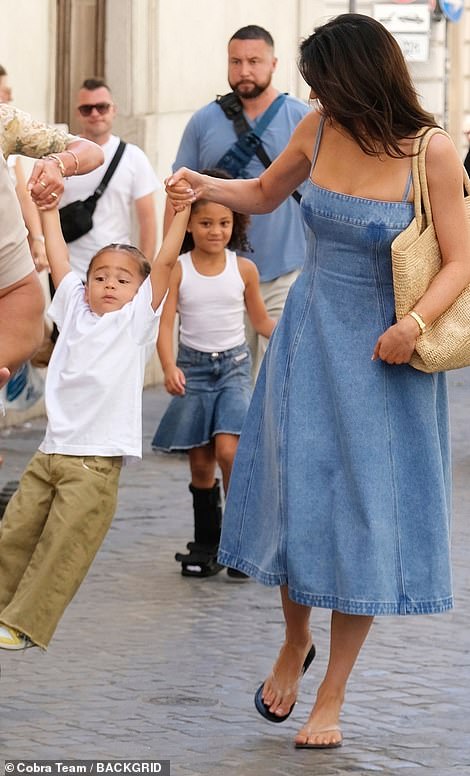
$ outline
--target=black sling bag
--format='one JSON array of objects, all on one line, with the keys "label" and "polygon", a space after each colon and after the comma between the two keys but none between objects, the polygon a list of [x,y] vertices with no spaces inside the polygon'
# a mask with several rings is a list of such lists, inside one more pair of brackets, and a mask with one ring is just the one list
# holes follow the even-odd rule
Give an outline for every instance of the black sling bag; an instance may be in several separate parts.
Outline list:
[{"label": "black sling bag", "polygon": [[84,200],[76,200],[59,209],[59,215],[63,234],[65,242],[69,243],[88,233],[93,228],[93,214],[98,200],[104,192],[112,177],[123,154],[126,144],[124,141],[120,140],[118,147],[101,182],[92,195]]}]

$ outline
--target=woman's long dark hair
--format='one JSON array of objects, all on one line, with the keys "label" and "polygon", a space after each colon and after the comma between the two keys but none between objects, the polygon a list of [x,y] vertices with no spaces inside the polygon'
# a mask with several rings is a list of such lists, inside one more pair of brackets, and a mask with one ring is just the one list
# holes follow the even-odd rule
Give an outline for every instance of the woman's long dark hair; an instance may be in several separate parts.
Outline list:
[{"label": "woman's long dark hair", "polygon": [[[247,235],[247,230],[250,220],[250,216],[233,211],[233,226],[231,238],[227,246],[231,250],[235,251],[252,252],[252,250]],[[222,179],[232,179],[232,176],[222,169],[215,168],[201,170],[202,174]],[[186,232],[180,252],[182,254],[194,249],[194,241],[191,232]],[[202,199],[195,202],[191,207],[191,213],[195,212],[201,206],[210,201]]]},{"label": "woman's long dark hair", "polygon": [[324,115],[344,127],[366,154],[373,155],[383,152],[394,157],[402,157],[407,155],[400,147],[400,140],[413,135],[420,128],[426,126],[437,126],[435,118],[421,107],[402,53],[397,42],[382,24],[370,17],[360,14],[343,14],[317,28],[312,35],[301,43],[298,66],[304,79],[321,103]]}]

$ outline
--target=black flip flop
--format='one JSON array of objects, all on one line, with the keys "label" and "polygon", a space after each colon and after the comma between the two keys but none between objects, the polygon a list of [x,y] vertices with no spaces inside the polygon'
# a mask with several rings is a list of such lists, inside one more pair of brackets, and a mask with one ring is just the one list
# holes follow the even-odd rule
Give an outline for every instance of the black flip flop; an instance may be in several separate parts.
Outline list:
[{"label": "black flip flop", "polygon": [[[295,701],[292,705],[288,713],[282,716],[277,715],[271,712],[268,707],[264,702],[262,696],[264,685],[264,681],[255,693],[254,700],[255,706],[260,715],[264,717],[268,721],[275,723],[279,723],[284,721],[289,717],[293,710],[295,705]],[[313,643],[305,659],[303,664],[300,678],[304,675],[310,666],[316,654],[315,645],[314,647]]]}]

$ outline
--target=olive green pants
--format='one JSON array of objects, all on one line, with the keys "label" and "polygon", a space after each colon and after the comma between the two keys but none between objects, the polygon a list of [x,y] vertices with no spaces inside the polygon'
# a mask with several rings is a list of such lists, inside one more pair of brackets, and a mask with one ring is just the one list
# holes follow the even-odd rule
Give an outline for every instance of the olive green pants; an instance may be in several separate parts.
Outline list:
[{"label": "olive green pants", "polygon": [[46,648],[66,607],[80,586],[107,532],[115,512],[120,471],[122,459],[118,457],[81,457],[37,452],[31,460],[20,481],[19,487],[9,503],[0,526],[0,623],[14,628],[28,636],[36,645]]}]

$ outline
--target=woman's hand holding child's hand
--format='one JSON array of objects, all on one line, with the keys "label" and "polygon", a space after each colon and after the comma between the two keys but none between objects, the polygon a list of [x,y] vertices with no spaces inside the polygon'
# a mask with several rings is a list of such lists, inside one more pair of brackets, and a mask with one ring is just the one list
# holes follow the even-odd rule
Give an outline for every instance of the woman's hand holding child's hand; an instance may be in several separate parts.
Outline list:
[{"label": "woman's hand holding child's hand", "polygon": [[33,201],[40,210],[48,210],[56,207],[64,190],[64,184],[62,174],[55,160],[52,158],[45,157],[38,160],[34,166],[27,187]]},{"label": "woman's hand holding child's hand", "polygon": [[378,339],[372,356],[372,360],[379,358],[383,361],[390,364],[405,364],[409,362],[415,348],[417,339],[420,333],[419,327],[415,320],[410,316],[407,315],[398,322],[387,329]]},{"label": "woman's hand holding child's hand", "polygon": [[167,195],[175,211],[179,212],[196,200],[201,193],[203,176],[188,169],[183,167],[164,181]]},{"label": "woman's hand holding child's hand", "polygon": [[183,372],[175,365],[174,365],[164,370],[164,384],[167,392],[173,395],[178,395],[183,396],[185,393],[185,377]]}]

